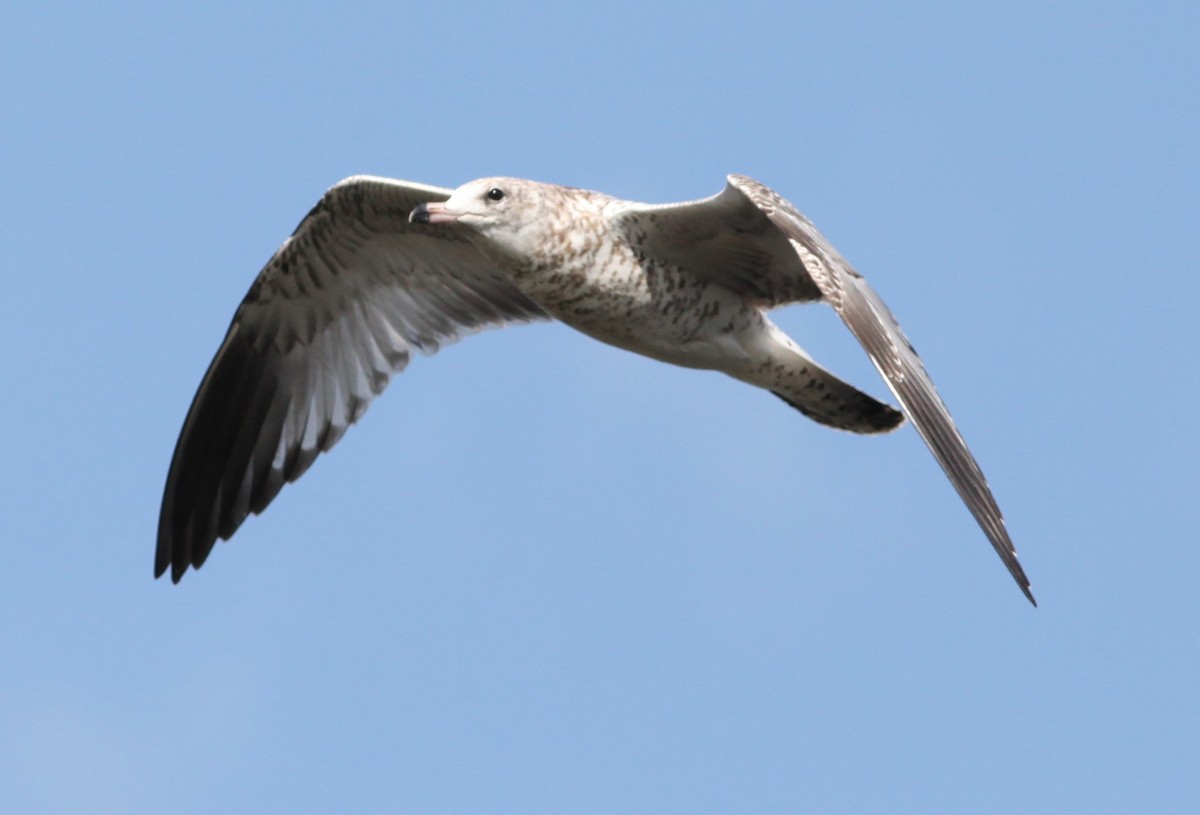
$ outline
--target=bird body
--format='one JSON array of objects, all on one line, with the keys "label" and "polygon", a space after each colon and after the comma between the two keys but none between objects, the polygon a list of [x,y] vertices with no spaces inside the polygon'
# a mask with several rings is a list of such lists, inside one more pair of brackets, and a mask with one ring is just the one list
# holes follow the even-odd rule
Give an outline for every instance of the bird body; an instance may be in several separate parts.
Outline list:
[{"label": "bird body", "polygon": [[[470,331],[552,317],[602,342],[678,366],[715,370],[773,393],[811,418],[832,427],[862,433],[889,432],[909,416],[1028,598],[1033,599],[993,496],[915,352],[884,303],[809,221],[773,191],[744,176],[730,176],[725,190],[709,199],[670,205],[639,204],[584,190],[510,178],[482,178],[453,190],[359,175],[332,187],[262,270],[237,312],[188,412],[168,476],[159,527],[156,576],[171,568],[173,581],[203,563],[217,539],[228,539],[249,514],[263,511],[285,483],[299,478],[320,452],[330,449],[416,349],[428,353]],[[769,308],[816,299],[831,304],[862,345],[901,404],[903,414],[828,373],[767,317]]]},{"label": "bird body", "polygon": [[[728,218],[679,229],[677,213],[664,211],[709,207],[711,200],[664,207],[627,202],[599,193],[509,178],[484,178],[463,187],[456,197],[486,200],[487,190],[503,190],[508,201],[517,195],[531,202],[520,230],[512,234],[483,226],[467,235],[508,274],[518,289],[554,318],[602,342],[678,366],[719,371],[777,394],[812,418],[837,428],[863,432],[890,430],[902,422],[902,415],[823,370],[765,314],[765,309],[784,302],[757,302],[729,284],[725,263],[739,262],[752,274],[765,258],[760,244],[773,237],[777,265],[793,263],[792,275],[806,274],[778,230],[766,223],[745,225]],[[788,300],[814,300],[822,297],[818,288],[790,291]],[[695,250],[707,243],[715,251],[711,256]],[[438,210],[444,213],[456,203],[454,195]],[[675,246],[663,245],[664,224]],[[736,227],[751,234],[749,238],[739,236]]]}]

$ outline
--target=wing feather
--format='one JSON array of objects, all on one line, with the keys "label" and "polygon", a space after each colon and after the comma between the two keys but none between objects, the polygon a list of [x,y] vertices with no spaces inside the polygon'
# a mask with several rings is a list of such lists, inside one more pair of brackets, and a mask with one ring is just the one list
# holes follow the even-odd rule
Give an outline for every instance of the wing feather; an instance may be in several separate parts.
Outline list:
[{"label": "wing feather", "polygon": [[806,217],[775,192],[746,176],[729,176],[729,188],[739,191],[747,202],[764,214],[791,243],[805,273],[819,288],[822,296],[835,310],[862,345],[909,418],[1027,598],[1036,605],[1027,576],[1021,566],[998,505],[977,462],[961,436],[920,359],[891,312],[879,296]]},{"label": "wing feather", "polygon": [[768,307],[820,299],[821,291],[807,275],[797,273],[795,254],[787,239],[761,209],[748,205],[744,194],[730,184],[719,194],[706,199],[676,204],[655,205],[622,202],[611,219],[638,251],[648,256],[669,259],[678,266],[730,289],[757,304]]},{"label": "wing feather", "polygon": [[455,228],[408,224],[409,211],[418,203],[446,200],[448,189],[359,175],[339,183],[326,193],[261,271],[234,316],[228,332],[197,391],[178,440],[165,487],[159,524],[155,576],[171,570],[172,581],[203,563],[217,540],[230,538],[249,514],[262,512],[285,484],[298,479],[321,453],[332,448],[395,374],[406,366],[414,348],[428,355],[468,333],[494,326],[544,319],[545,314]]}]

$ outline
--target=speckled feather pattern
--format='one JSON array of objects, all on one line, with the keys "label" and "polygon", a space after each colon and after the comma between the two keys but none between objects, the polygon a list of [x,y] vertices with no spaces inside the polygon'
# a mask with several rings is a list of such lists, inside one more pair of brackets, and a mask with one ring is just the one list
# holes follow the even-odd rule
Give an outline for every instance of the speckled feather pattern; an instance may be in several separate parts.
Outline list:
[{"label": "speckled feather pattern", "polygon": [[[668,363],[718,371],[773,393],[809,417],[832,427],[862,433],[891,431],[909,417],[1028,598],[1033,599],[992,493],[919,359],[883,301],[807,219],[777,193],[745,176],[731,176],[721,194],[671,206],[640,204],[589,191],[511,178],[480,179],[453,190],[360,175],[332,187],[270,260],[247,293],[193,401],[177,445],[163,498],[155,571],[178,580],[188,568],[201,566],[217,540],[230,538],[248,514],[262,512],[285,483],[297,479],[321,452],[330,449],[417,349],[426,353],[479,329],[553,317],[603,342]],[[903,414],[825,371],[769,319],[766,311],[785,304],[822,300],[832,306],[861,344],[902,406]]]}]

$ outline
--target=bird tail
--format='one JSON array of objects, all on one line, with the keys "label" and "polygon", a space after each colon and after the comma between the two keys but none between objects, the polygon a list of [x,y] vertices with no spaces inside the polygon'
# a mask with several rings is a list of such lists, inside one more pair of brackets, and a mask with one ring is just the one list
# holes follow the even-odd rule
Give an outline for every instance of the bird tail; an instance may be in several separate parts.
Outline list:
[{"label": "bird tail", "polygon": [[904,420],[903,414],[892,407],[830,376],[835,386],[820,387],[820,378],[810,380],[813,390],[804,390],[799,396],[795,391],[771,390],[774,395],[809,418],[829,427],[862,434],[886,433],[896,429]]},{"label": "bird tail", "polygon": [[864,434],[884,433],[896,429],[904,420],[903,414],[891,406],[872,397],[840,379],[819,365],[789,337],[768,321],[751,343],[753,364],[741,370],[727,372],[739,379],[767,390],[814,421],[833,428]]}]

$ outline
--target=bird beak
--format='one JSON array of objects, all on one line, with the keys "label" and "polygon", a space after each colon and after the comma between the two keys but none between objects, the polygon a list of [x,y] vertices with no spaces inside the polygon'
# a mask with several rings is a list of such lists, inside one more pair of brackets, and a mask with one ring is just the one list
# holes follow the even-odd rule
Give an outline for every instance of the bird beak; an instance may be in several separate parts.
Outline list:
[{"label": "bird beak", "polygon": [[421,203],[411,211],[409,218],[410,223],[428,224],[452,223],[458,220],[460,214],[449,211],[444,204],[439,202]]}]

